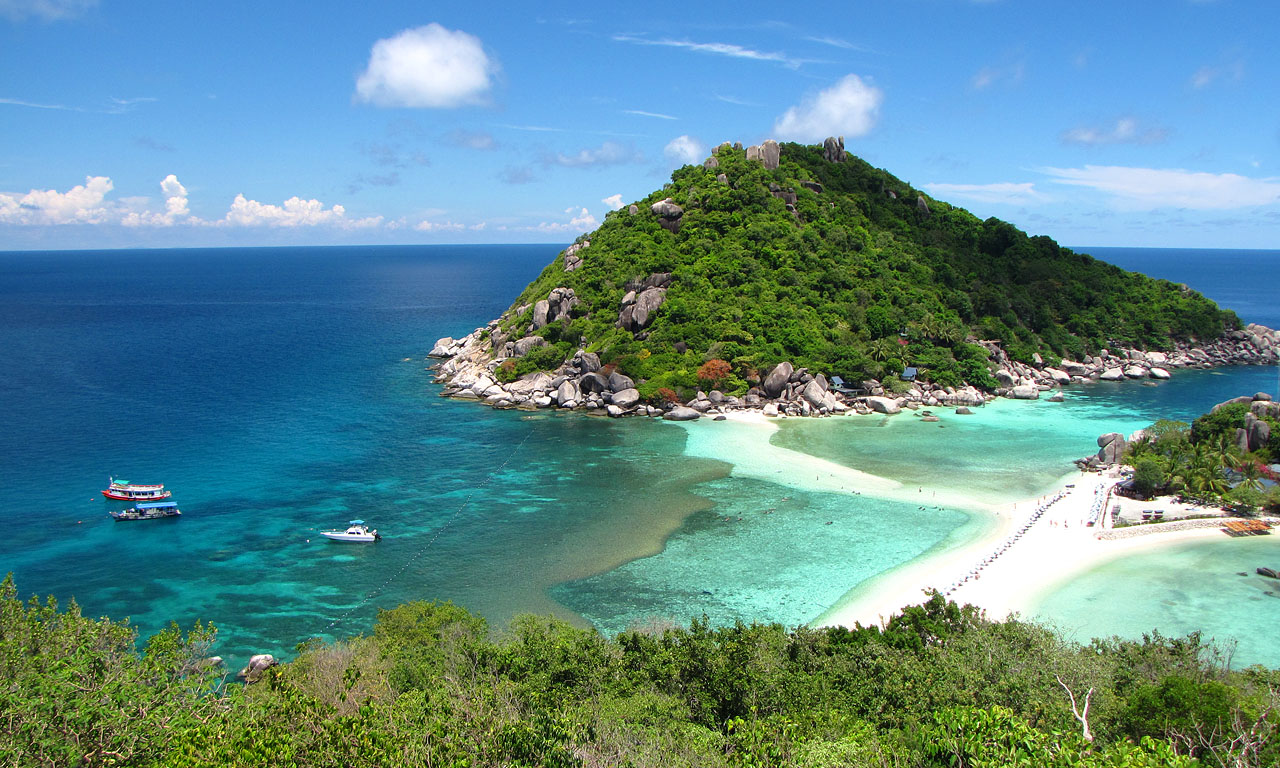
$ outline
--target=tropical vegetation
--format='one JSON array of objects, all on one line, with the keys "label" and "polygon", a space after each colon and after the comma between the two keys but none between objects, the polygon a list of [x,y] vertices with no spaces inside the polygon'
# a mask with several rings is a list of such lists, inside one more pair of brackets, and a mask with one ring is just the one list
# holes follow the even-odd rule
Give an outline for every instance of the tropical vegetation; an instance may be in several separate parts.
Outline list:
[{"label": "tropical vegetation", "polygon": [[608,637],[558,620],[526,616],[493,633],[483,620],[450,603],[412,603],[381,611],[370,634],[299,646],[297,657],[249,685],[224,682],[221,669],[205,661],[216,633],[210,625],[164,629],[137,650],[129,624],[85,617],[73,601],[62,611],[52,599],[20,601],[11,577],[0,583],[0,763],[7,766],[680,766],[1105,767],[1272,766],[1280,762],[1279,670],[1228,668],[1229,649],[1206,643],[1198,635],[1070,643],[1044,627],[1018,620],[991,621],[976,609],[931,597],[891,618],[883,627],[817,628],[751,624],[713,627],[703,618],[684,626],[656,623]]},{"label": "tropical vegetation", "polygon": [[1280,420],[1267,416],[1261,417],[1271,426],[1271,436],[1267,444],[1252,452],[1244,450],[1236,443],[1236,430],[1244,426],[1249,407],[1248,403],[1228,403],[1195,419],[1192,424],[1163,419],[1150,426],[1126,448],[1125,462],[1134,467],[1134,486],[1144,496],[1175,494],[1206,503],[1227,505],[1241,512],[1280,512],[1280,487],[1270,465],[1280,459]]},{"label": "tropical vegetation", "polygon": [[[782,144],[780,166],[772,171],[727,144],[715,149],[715,167],[684,166],[673,173],[671,182],[629,208],[610,213],[596,231],[579,238],[581,265],[567,273],[562,254],[518,296],[501,329],[506,338],[521,338],[533,325],[533,306],[557,287],[572,288],[579,303],[568,316],[533,331],[549,344],[502,371],[508,379],[555,366],[583,345],[646,387],[644,395],[664,386],[680,392],[700,387],[699,366],[712,359],[728,362],[732,373],[721,382],[727,391],[742,391],[782,359],[854,381],[892,375],[911,365],[927,380],[944,385],[996,386],[989,374],[988,351],[973,340],[996,340],[1019,361],[1073,359],[1113,346],[1168,350],[1178,341],[1214,339],[1240,324],[1237,316],[1184,286],[1132,273],[1062,247],[1046,236],[1030,236],[999,219],[980,220],[853,156],[840,163],[824,160],[821,147]],[[647,328],[637,334],[619,327],[620,302],[637,281],[654,273],[673,273],[673,282]],[[677,228],[653,213],[651,205],[669,198],[684,209]]]}]

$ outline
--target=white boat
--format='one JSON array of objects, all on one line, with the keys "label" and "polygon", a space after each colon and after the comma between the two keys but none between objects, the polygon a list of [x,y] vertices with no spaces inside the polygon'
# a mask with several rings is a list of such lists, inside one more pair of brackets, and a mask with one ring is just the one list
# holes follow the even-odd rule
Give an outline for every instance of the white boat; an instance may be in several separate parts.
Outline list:
[{"label": "white boat", "polygon": [[351,520],[346,531],[320,531],[321,535],[336,541],[359,542],[371,542],[381,539],[376,529],[370,529],[363,520]]}]

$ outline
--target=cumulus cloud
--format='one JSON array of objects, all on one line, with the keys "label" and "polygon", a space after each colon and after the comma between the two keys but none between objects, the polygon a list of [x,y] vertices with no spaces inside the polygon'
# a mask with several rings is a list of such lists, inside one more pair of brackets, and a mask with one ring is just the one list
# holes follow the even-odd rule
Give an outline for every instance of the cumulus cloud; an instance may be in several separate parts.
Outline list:
[{"label": "cumulus cloud", "polygon": [[382,220],[381,216],[354,220],[346,218],[345,207],[336,204],[327,209],[321,201],[314,199],[304,200],[296,196],[284,201],[283,205],[266,204],[248,199],[242,194],[238,194],[224,218],[218,223],[225,226],[293,228],[298,227],[333,226],[345,229],[369,228],[379,225]]},{"label": "cumulus cloud", "polygon": [[1230,173],[1193,172],[1189,170],[1087,165],[1082,168],[1046,168],[1042,169],[1054,182],[1088,188],[1110,195],[1120,208],[1138,210],[1148,210],[1168,207],[1198,210],[1217,210],[1249,207],[1273,204],[1280,200],[1280,178],[1252,178]]},{"label": "cumulus cloud", "polygon": [[1065,132],[1062,136],[1062,141],[1067,144],[1090,145],[1133,144],[1143,145],[1161,143],[1167,138],[1168,132],[1162,128],[1149,127],[1143,128],[1135,118],[1125,117],[1117,120],[1114,125],[1100,128],[1092,127],[1078,127]]},{"label": "cumulus cloud", "polygon": [[97,5],[97,0],[0,0],[0,15],[15,21],[23,21],[30,17],[44,21],[55,21],[74,17]]},{"label": "cumulus cloud", "polygon": [[1035,189],[1033,183],[1000,182],[988,184],[963,184],[935,183],[923,185],[933,197],[945,200],[954,198],[985,203],[1020,205],[1032,204],[1044,201],[1045,197]]},{"label": "cumulus cloud", "polygon": [[681,135],[670,141],[664,148],[664,156],[670,160],[679,164],[695,164],[701,161],[704,156],[705,148],[700,142],[687,135]]},{"label": "cumulus cloud", "polygon": [[583,232],[591,230],[598,226],[599,222],[585,207],[579,208],[572,206],[563,211],[572,218],[567,222],[542,222],[534,226],[525,228],[533,231],[550,232]]},{"label": "cumulus cloud", "polygon": [[190,215],[188,204],[188,192],[174,174],[169,174],[160,184],[161,190],[165,197],[165,212],[129,211],[120,220],[120,224],[129,227],[152,226],[171,226],[179,220]]},{"label": "cumulus cloud", "polygon": [[34,190],[22,195],[0,193],[0,222],[27,225],[94,224],[110,220],[117,215],[117,208],[105,202],[106,195],[115,187],[110,178],[102,176],[86,176],[85,184],[75,186],[63,193],[53,190]]},{"label": "cumulus cloud", "polygon": [[448,30],[435,22],[422,27],[407,29],[393,37],[380,40],[374,44],[367,67],[357,80],[356,99],[382,107],[451,108],[484,103],[491,86],[491,79],[498,69],[497,63],[489,57],[478,38],[461,31]]},{"label": "cumulus cloud", "polygon": [[849,74],[828,89],[806,97],[800,105],[789,108],[774,124],[774,133],[780,138],[808,142],[819,141],[829,136],[839,135],[853,137],[864,136],[874,127],[883,98],[883,92],[855,74]]},{"label": "cumulus cloud", "polygon": [[602,202],[609,206],[613,210],[620,210],[623,206],[623,198],[621,194],[615,194],[602,199]]},{"label": "cumulus cloud", "polygon": [[639,153],[616,142],[606,141],[600,147],[583,149],[575,154],[569,155],[562,153],[544,156],[544,165],[557,165],[567,167],[583,167],[616,165],[637,162],[641,159]]}]

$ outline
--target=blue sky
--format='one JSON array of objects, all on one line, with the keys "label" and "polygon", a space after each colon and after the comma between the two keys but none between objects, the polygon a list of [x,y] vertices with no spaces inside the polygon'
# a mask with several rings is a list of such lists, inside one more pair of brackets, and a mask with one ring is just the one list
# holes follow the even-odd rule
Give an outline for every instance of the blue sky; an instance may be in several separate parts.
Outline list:
[{"label": "blue sky", "polygon": [[1165,0],[1161,1],[905,0],[864,2],[631,4],[378,2],[158,3],[141,0],[0,0],[0,249],[387,243],[567,242],[596,226],[610,209],[647,195],[684,162],[699,162],[719,141],[808,140],[843,134],[848,150],[947,201],[1072,245],[1280,248],[1280,59],[1275,42],[1280,25],[1274,0]]}]

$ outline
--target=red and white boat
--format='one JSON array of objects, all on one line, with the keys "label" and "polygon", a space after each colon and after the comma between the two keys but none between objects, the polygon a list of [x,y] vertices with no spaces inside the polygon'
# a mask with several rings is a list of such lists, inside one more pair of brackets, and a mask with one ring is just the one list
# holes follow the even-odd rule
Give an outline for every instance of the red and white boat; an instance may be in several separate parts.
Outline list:
[{"label": "red and white boat", "polygon": [[109,499],[128,501],[153,501],[170,498],[171,494],[162,484],[134,484],[123,480],[119,481],[109,478],[109,487],[103,490],[102,494]]}]

